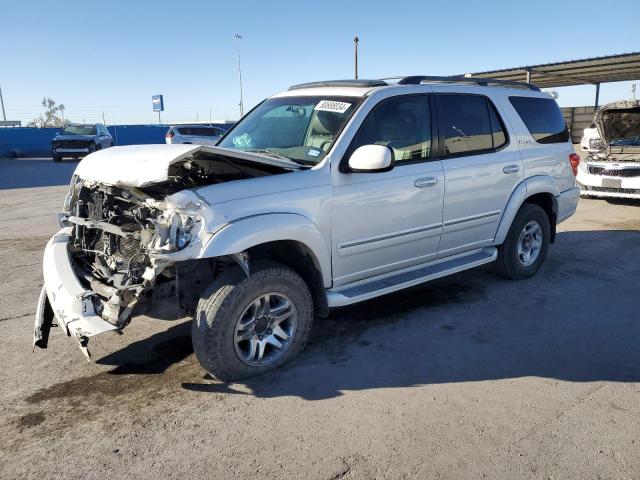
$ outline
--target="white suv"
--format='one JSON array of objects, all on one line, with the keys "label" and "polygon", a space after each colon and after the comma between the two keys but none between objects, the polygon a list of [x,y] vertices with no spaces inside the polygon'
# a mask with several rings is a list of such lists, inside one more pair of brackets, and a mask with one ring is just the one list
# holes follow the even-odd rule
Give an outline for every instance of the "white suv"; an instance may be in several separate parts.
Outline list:
[{"label": "white suv", "polygon": [[59,220],[62,228],[49,242],[44,253],[44,284],[37,311],[34,344],[45,348],[54,316],[65,333],[77,339],[85,354],[88,338],[106,331],[121,331],[137,314],[157,312],[158,299],[169,298],[194,317],[191,331],[195,353],[205,369],[221,380],[239,379],[271,370],[297,355],[307,341],[314,318],[326,316],[329,308],[353,304],[493,261],[499,274],[515,280],[530,277],[540,268],[556,235],[556,225],[574,213],[579,197],[574,175],[578,164],[562,114],[554,100],[533,85],[483,79],[415,76],[391,81],[330,81],[295,86],[260,103],[227,133],[217,147],[182,145],[116,147],[89,155],[78,165]]},{"label": "white suv", "polygon": [[205,125],[178,125],[176,126],[171,126],[165,136],[165,142],[168,144],[186,144],[209,145],[215,145],[220,138],[227,132],[224,129],[217,127]]}]

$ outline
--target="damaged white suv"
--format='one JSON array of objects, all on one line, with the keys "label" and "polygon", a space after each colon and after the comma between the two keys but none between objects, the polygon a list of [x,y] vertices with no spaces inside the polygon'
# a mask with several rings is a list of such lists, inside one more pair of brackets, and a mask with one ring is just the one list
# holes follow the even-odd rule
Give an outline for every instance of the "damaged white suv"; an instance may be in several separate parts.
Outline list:
[{"label": "damaged white suv", "polygon": [[580,165],[577,174],[577,182],[582,194],[586,196],[640,199],[640,101],[630,100],[614,102],[600,107],[594,118],[594,122],[604,143],[600,151],[587,157]]},{"label": "damaged white suv", "polygon": [[168,316],[159,299],[172,299],[181,311],[176,315],[193,314],[192,339],[197,358],[208,372],[222,380],[245,378],[275,368],[298,354],[308,338],[314,317],[326,316],[329,308],[352,304],[490,262],[507,278],[528,278],[540,268],[559,223],[574,213],[579,196],[574,176],[577,164],[564,120],[554,100],[532,85],[483,79],[415,76],[392,80],[333,81],[299,85],[260,103],[224,136],[217,146],[173,145],[116,147],[88,155],[77,167],[59,221],[62,228],[48,243],[43,257],[44,284],[37,311],[34,345],[45,348],[54,321],[86,351],[88,338],[109,331],[121,331],[138,314]]}]

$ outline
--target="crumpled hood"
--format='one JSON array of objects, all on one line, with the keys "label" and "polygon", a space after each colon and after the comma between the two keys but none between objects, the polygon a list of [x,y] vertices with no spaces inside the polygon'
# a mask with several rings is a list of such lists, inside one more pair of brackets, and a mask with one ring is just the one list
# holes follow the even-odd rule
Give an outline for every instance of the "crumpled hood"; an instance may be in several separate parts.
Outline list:
[{"label": "crumpled hood", "polygon": [[257,154],[238,151],[224,148],[189,144],[158,144],[154,145],[137,145],[113,147],[95,152],[85,157],[78,165],[74,174],[85,180],[89,180],[111,185],[135,187],[140,188],[168,180],[169,166],[199,151],[224,155],[225,157],[236,158],[291,169],[300,168],[293,162],[289,162]]},{"label": "crumpled hood", "polygon": [[631,100],[623,101],[613,102],[600,107],[594,117],[594,121],[598,129],[600,136],[607,145],[613,141],[640,135],[640,101]]}]

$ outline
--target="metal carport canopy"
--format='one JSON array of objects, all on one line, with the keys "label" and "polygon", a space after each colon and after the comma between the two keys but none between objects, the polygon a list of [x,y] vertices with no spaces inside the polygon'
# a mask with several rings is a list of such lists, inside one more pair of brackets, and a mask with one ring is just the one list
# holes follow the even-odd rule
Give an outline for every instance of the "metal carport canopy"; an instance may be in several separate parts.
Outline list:
[{"label": "metal carport canopy", "polygon": [[473,73],[467,75],[482,77],[489,77],[504,80],[527,81],[543,88],[548,88],[586,84],[597,84],[607,82],[627,81],[640,79],[640,52],[622,54],[553,63],[525,66],[513,68]]},{"label": "metal carport canopy", "polygon": [[599,105],[600,83],[635,80],[640,79],[640,52],[629,53],[552,63],[518,67],[514,68],[472,73],[464,75],[479,77],[488,77],[501,80],[508,80],[523,81],[534,84],[542,88],[549,88],[574,85],[591,84],[596,85],[595,100],[595,107]]}]

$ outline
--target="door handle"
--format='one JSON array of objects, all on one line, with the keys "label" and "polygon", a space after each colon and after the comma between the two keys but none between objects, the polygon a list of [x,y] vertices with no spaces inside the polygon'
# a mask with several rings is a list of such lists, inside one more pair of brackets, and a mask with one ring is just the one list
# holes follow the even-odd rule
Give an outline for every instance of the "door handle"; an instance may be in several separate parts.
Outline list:
[{"label": "door handle", "polygon": [[415,180],[414,185],[415,186],[419,188],[430,187],[435,186],[437,183],[437,178],[435,177],[424,177],[426,178],[422,178]]},{"label": "door handle", "polygon": [[512,164],[513,165],[508,165],[503,168],[503,172],[506,174],[516,173],[519,172],[520,168],[518,165]]}]

